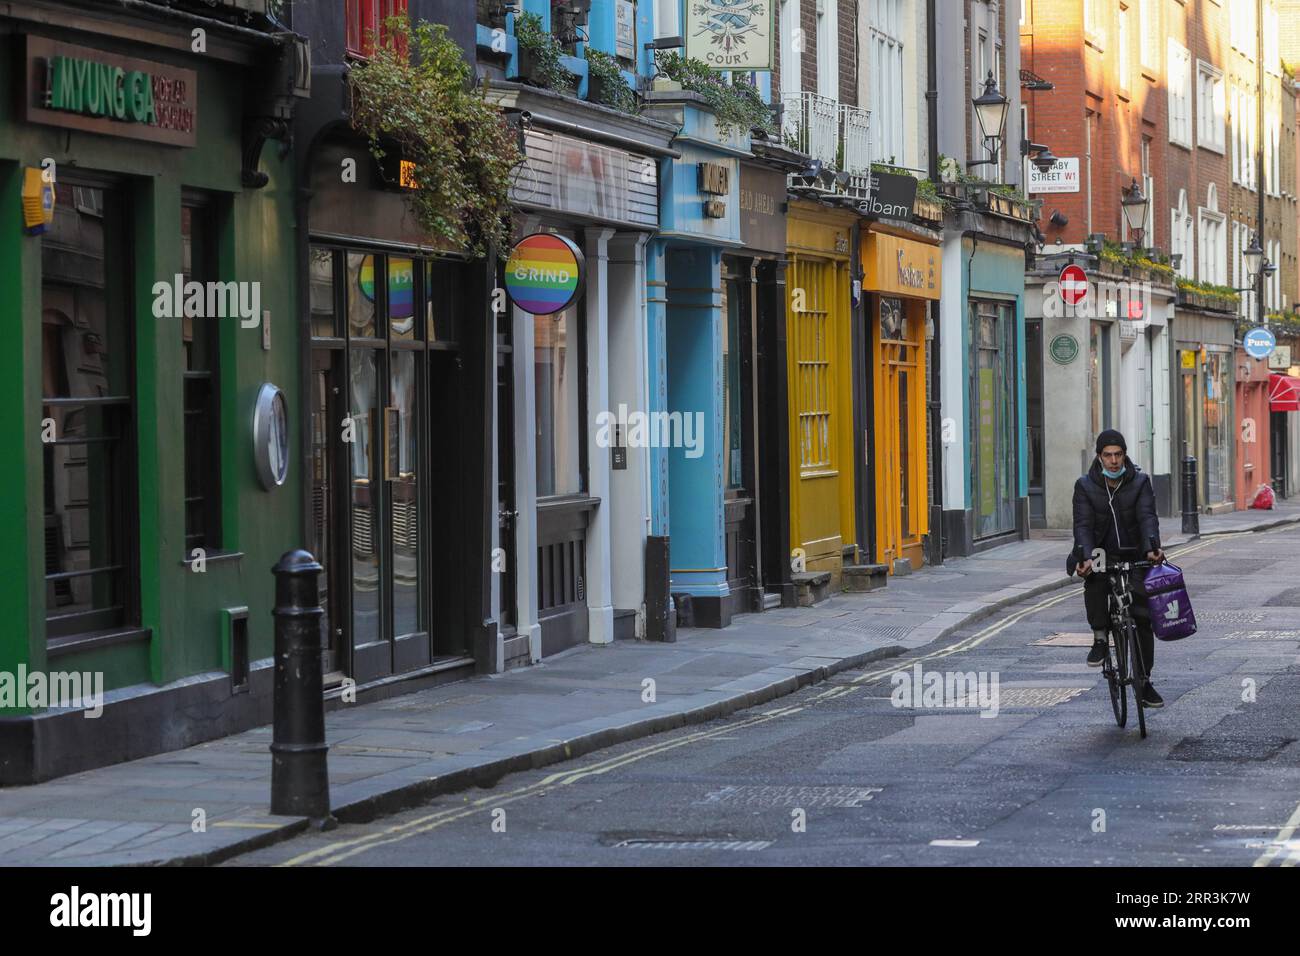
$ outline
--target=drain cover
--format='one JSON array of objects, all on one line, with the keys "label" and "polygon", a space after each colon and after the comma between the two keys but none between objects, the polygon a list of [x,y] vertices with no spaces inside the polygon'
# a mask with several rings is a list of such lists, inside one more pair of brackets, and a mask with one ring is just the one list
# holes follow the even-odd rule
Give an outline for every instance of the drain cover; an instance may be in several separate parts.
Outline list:
[{"label": "drain cover", "polygon": [[710,792],[700,803],[769,807],[857,807],[877,793],[882,792],[882,788],[876,787],[826,786],[785,786],[737,785]]},{"label": "drain cover", "polygon": [[627,839],[613,845],[617,848],[637,848],[667,850],[728,850],[751,851],[763,849],[771,845],[771,841],[758,840],[746,841],[691,840],[674,841],[642,839]]}]

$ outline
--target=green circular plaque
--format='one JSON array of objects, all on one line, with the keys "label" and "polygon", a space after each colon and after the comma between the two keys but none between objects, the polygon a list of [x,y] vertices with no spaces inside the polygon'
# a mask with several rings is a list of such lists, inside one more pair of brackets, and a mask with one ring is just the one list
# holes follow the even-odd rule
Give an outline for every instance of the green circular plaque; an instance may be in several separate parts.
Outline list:
[{"label": "green circular plaque", "polygon": [[1061,365],[1068,365],[1077,357],[1079,350],[1079,343],[1072,335],[1061,333],[1054,337],[1049,344],[1049,352],[1053,361]]}]

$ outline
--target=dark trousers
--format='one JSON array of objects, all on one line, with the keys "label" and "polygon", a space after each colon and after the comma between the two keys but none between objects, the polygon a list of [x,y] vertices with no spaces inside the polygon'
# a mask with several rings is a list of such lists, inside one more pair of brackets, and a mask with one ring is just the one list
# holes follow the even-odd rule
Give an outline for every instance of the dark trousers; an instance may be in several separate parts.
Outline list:
[{"label": "dark trousers", "polygon": [[[1149,676],[1154,656],[1154,637],[1151,629],[1146,594],[1143,585],[1144,572],[1131,572],[1132,604],[1130,609],[1136,626],[1141,657]],[[1085,578],[1085,605],[1089,626],[1095,630],[1107,630],[1111,625],[1109,607],[1110,581],[1106,574],[1095,571]]]}]

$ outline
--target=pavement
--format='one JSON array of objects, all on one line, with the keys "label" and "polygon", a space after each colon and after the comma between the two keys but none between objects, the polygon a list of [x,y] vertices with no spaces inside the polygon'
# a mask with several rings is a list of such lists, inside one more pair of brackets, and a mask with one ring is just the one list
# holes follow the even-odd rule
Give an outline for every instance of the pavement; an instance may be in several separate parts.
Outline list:
[{"label": "pavement", "polygon": [[[787,695],[838,673],[938,642],[1015,603],[1077,583],[1063,574],[1068,539],[1047,533],[891,579],[886,589],[864,594],[838,594],[812,608],[783,608],[739,617],[725,630],[682,629],[675,644],[623,641],[575,648],[528,668],[475,678],[381,701],[344,707],[326,714],[331,806],[337,820],[359,824],[461,789],[490,786],[509,773],[532,770],[653,734],[703,722]],[[269,815],[271,727],[266,726],[201,745],[24,787],[0,788],[0,866],[211,865],[312,829],[309,819]],[[1201,536],[1249,532],[1300,522],[1300,501],[1268,512],[1237,512],[1200,519]],[[1167,549],[1188,541],[1189,535],[1167,535]]]}]

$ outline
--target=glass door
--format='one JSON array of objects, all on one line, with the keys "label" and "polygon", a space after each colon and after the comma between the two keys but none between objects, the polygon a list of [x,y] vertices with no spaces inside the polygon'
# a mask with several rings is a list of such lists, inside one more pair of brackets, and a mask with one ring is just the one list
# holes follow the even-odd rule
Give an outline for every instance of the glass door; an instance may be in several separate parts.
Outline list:
[{"label": "glass door", "polygon": [[973,480],[972,487],[976,539],[1013,531],[1015,527],[1016,451],[1015,439],[1017,422],[1013,307],[1011,303],[985,300],[970,300],[970,311],[973,373],[971,383]]}]

